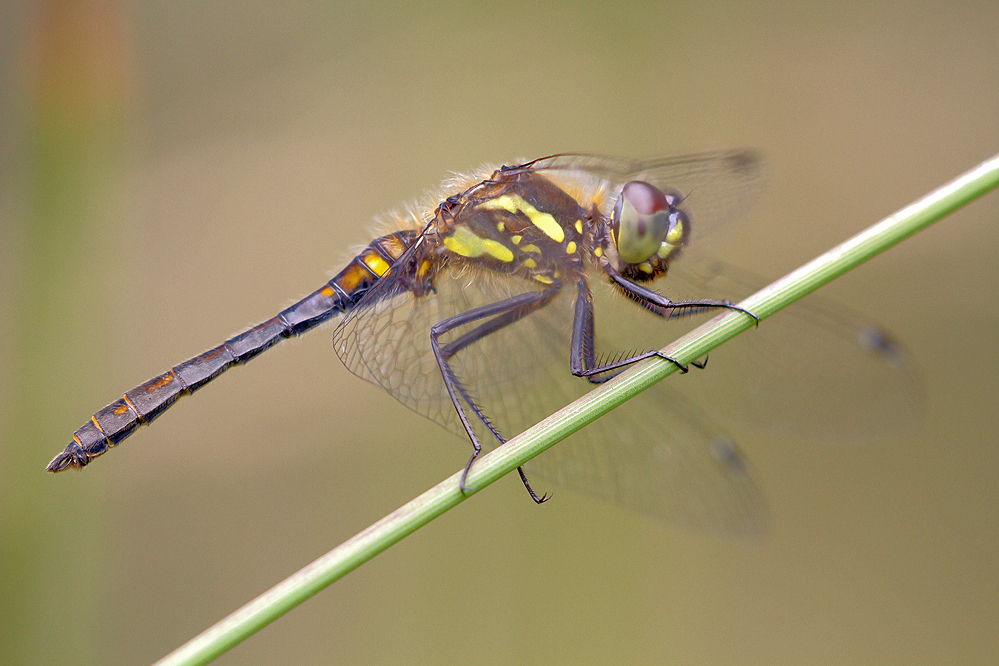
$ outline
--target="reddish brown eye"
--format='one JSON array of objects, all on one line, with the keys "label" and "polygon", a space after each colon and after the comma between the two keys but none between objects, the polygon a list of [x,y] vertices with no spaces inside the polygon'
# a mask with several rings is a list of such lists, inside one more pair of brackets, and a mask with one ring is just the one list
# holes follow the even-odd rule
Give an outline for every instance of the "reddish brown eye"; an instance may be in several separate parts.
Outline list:
[{"label": "reddish brown eye", "polygon": [[622,194],[641,215],[650,215],[670,207],[670,202],[665,193],[651,184],[641,181],[629,181],[622,190]]},{"label": "reddish brown eye", "polygon": [[662,245],[670,226],[671,198],[651,184],[641,181],[630,181],[623,188],[614,209],[611,221],[611,228],[618,253],[622,260],[628,263],[637,264],[656,254]]}]

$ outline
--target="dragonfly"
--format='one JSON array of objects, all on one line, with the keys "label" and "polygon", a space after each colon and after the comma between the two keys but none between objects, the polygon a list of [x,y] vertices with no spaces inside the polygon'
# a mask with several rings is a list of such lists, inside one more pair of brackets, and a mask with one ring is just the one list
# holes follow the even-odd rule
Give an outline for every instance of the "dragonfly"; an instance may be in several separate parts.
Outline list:
[{"label": "dragonfly", "polygon": [[[822,433],[900,422],[915,404],[916,382],[904,348],[882,329],[833,306],[812,305],[756,337],[750,349],[727,355],[722,373],[694,361],[699,373],[651,346],[647,331],[696,319],[695,315],[734,311],[759,323],[755,315],[733,304],[754,279],[700,256],[718,230],[741,218],[761,186],[761,158],[754,151],[734,150],[643,160],[561,154],[450,178],[426,201],[391,216],[390,225],[321,288],[262,323],[136,387],[94,414],[46,468],[52,472],[83,467],[159,416],[175,402],[283,340],[339,317],[333,336],[334,351],[352,373],[384,389],[404,405],[472,442],[461,480],[462,492],[476,458],[571,401],[593,384],[606,381],[638,362],[658,356],[684,372],[682,392],[655,387],[531,462],[530,471],[544,479],[672,521],[727,532],[757,532],[766,520],[766,506],[743,453],[720,423],[732,417],[771,425],[781,415]],[[535,502],[542,503],[551,496],[536,493],[523,467],[519,478]],[[816,403],[826,410],[826,421],[813,414]],[[719,374],[724,381],[701,381]]]}]

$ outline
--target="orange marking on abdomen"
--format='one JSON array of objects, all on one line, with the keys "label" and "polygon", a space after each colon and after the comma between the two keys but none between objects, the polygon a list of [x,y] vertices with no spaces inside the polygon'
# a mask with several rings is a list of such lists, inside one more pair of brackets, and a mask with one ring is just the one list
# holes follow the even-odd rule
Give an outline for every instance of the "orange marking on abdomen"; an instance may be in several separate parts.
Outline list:
[{"label": "orange marking on abdomen", "polygon": [[348,294],[352,293],[366,280],[370,279],[370,274],[355,263],[351,263],[338,278],[340,287]]}]

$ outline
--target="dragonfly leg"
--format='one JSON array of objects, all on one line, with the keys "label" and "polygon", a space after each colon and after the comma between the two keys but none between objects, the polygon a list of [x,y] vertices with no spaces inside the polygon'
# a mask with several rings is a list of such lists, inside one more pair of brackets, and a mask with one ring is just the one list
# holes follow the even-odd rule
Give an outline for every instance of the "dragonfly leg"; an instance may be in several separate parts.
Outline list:
[{"label": "dragonfly leg", "polygon": [[607,263],[600,265],[619,290],[642,307],[659,316],[667,318],[692,315],[711,309],[724,309],[733,310],[745,314],[753,319],[757,326],[761,319],[753,313],[726,300],[707,299],[690,301],[673,301],[659,293],[649,289],[629,280],[623,276]]},{"label": "dragonfly leg", "polygon": [[[486,336],[515,322],[546,305],[559,293],[562,284],[554,283],[542,292],[528,292],[491,304],[473,309],[437,323],[431,329],[431,345],[440,368],[447,391],[461,422],[473,445],[474,450],[465,467],[459,488],[464,492],[467,476],[472,464],[481,452],[481,445],[462,406],[463,401],[476,417],[501,445],[505,440],[457,377],[450,365],[449,360],[462,350]],[[460,326],[467,325],[483,319],[487,320],[456,339],[442,346],[439,339],[444,334]],[[534,501],[541,503],[548,499],[548,495],[538,496],[531,487],[523,470],[519,470],[523,482]]]},{"label": "dragonfly leg", "polygon": [[523,484],[534,502],[538,504],[542,504],[551,498],[552,494],[546,493],[539,497],[532,487],[522,466],[517,468],[517,469]]},{"label": "dragonfly leg", "polygon": [[[575,303],[572,335],[571,340],[570,370],[574,376],[585,377],[592,383],[602,383],[614,377],[627,367],[641,360],[656,357],[672,363],[683,373],[687,373],[690,367],[657,350],[648,351],[635,355],[628,356],[606,363],[597,363],[594,345],[594,320],[592,296],[586,280],[580,280],[577,284],[577,297]],[[703,362],[691,362],[690,365],[703,370],[707,360]]]}]

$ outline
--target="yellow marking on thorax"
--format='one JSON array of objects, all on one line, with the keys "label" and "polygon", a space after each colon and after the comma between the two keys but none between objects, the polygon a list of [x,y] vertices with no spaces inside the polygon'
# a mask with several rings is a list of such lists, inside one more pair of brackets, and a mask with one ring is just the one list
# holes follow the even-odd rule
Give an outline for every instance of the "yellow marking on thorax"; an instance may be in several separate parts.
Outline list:
[{"label": "yellow marking on thorax", "polygon": [[533,277],[535,280],[544,284],[552,284],[553,280],[549,277],[544,275],[537,275]]},{"label": "yellow marking on thorax", "polygon": [[453,234],[443,240],[444,245],[451,251],[462,256],[472,258],[486,254],[502,262],[511,262],[513,258],[513,252],[500,242],[490,239],[485,239],[478,236],[466,226],[456,226]]},{"label": "yellow marking on thorax", "polygon": [[537,263],[531,258],[526,258],[522,263],[523,266],[529,268],[533,268],[537,267]]},{"label": "yellow marking on thorax", "polygon": [[488,200],[478,206],[487,210],[504,210],[514,214],[521,212],[526,215],[532,224],[553,240],[560,243],[564,240],[564,230],[551,214],[542,212],[518,195],[507,194]]},{"label": "yellow marking on thorax", "polygon": [[380,277],[385,275],[389,271],[390,265],[379,254],[373,252],[363,254],[361,259],[365,266],[371,270],[375,275]]},{"label": "yellow marking on thorax", "polygon": [[566,246],[565,250],[567,254],[574,254],[577,248],[576,243],[572,241],[570,241]]},{"label": "yellow marking on thorax", "polygon": [[603,253],[603,249],[600,247],[598,247],[593,250],[595,256],[599,258],[600,257],[601,257]]},{"label": "yellow marking on thorax", "polygon": [[535,253],[537,254],[541,254],[541,250],[536,245],[528,244],[521,247],[520,249],[525,252]]},{"label": "yellow marking on thorax", "polygon": [[575,225],[574,225],[577,232],[577,233],[582,234],[583,230],[583,224],[581,219],[576,221]]},{"label": "yellow marking on thorax", "polygon": [[514,235],[510,237],[512,242],[516,245],[520,243],[523,237],[522,235]]}]

